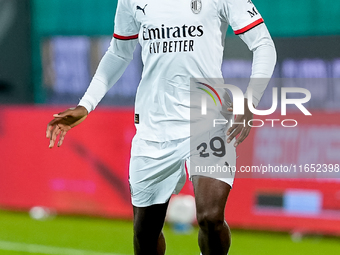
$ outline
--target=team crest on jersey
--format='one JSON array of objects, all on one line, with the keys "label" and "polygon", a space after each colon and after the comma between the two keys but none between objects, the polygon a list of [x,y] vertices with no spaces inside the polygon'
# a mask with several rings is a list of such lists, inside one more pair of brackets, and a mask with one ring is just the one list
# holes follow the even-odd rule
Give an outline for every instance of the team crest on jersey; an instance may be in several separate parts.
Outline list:
[{"label": "team crest on jersey", "polygon": [[200,0],[191,0],[191,9],[193,12],[193,13],[197,14],[201,11],[202,7],[202,1]]}]

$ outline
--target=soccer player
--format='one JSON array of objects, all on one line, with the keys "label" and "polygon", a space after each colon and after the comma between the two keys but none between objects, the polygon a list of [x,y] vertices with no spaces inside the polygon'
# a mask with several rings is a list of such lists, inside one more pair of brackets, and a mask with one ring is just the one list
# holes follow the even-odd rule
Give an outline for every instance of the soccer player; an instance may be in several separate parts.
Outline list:
[{"label": "soccer player", "polygon": [[[253,61],[251,78],[270,78],[276,62],[276,54],[274,44],[259,12],[251,0],[118,0],[113,38],[107,52],[103,57],[93,78],[85,94],[76,107],[54,115],[54,119],[47,126],[47,136],[50,140],[49,148],[53,147],[59,134],[58,146],[62,145],[65,135],[69,130],[83,121],[89,113],[93,111],[104,95],[120,77],[132,58],[135,47],[138,41],[142,47],[143,73],[136,95],[135,110],[135,125],[137,130],[132,142],[129,176],[134,216],[134,249],[136,255],[154,255],[165,254],[165,241],[162,230],[168,204],[171,194],[179,192],[185,181],[185,162],[189,166],[193,161],[205,158],[211,162],[222,161],[231,166],[235,166],[236,162],[235,148],[249,135],[250,127],[238,124],[226,125],[213,131],[201,130],[202,139],[210,139],[210,146],[216,140],[227,149],[222,153],[207,153],[204,143],[196,144],[198,148],[190,148],[190,78],[222,78],[221,69],[225,36],[229,24],[253,53]],[[199,245],[203,255],[227,254],[230,246],[230,230],[224,218],[225,205],[234,180],[233,174],[221,178],[211,178],[192,172],[190,177],[194,187],[199,235]],[[252,91],[252,103],[256,108],[268,82],[251,82],[247,88]],[[248,99],[244,99],[245,114],[236,116],[236,122],[247,122],[253,118],[248,106]],[[230,111],[229,119],[233,119],[230,97],[223,95],[221,102]],[[233,145],[232,140],[239,135]]]}]

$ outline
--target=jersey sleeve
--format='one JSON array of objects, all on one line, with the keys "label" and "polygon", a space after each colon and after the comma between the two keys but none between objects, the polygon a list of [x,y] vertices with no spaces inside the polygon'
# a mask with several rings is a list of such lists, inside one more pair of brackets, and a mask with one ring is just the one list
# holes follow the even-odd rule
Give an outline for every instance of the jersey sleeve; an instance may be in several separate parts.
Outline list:
[{"label": "jersey sleeve", "polygon": [[264,22],[262,17],[251,0],[218,0],[218,13],[222,21],[229,23],[233,30],[236,35],[242,34],[250,30],[260,24]]},{"label": "jersey sleeve", "polygon": [[276,52],[274,43],[265,24],[262,24],[243,34],[239,35],[241,39],[245,42],[250,50],[253,51],[253,58],[251,79],[250,80],[249,85],[245,94],[245,98],[250,99],[249,95],[252,94],[252,102],[255,107],[258,105],[273,73],[275,67],[276,61]]},{"label": "jersey sleeve", "polygon": [[135,19],[134,16],[133,8],[130,1],[128,0],[118,0],[117,10],[116,13],[115,18],[114,33],[113,37],[120,40],[128,40],[137,39],[138,37],[139,29],[139,25]]},{"label": "jersey sleeve", "polygon": [[133,57],[133,53],[135,49],[137,42],[139,27],[134,18],[132,10],[129,6],[130,0],[119,0],[115,18],[115,31],[109,47],[107,51],[101,60],[94,76],[86,92],[78,104],[85,107],[89,113],[95,109],[95,108],[111,87],[117,82],[124,72]]}]

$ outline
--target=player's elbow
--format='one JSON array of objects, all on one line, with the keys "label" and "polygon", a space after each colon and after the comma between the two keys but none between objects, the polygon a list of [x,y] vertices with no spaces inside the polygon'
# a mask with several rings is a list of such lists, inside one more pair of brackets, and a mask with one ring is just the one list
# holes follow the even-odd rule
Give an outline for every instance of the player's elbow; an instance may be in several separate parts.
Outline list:
[{"label": "player's elbow", "polygon": [[253,50],[254,54],[263,56],[268,61],[274,66],[276,65],[277,59],[277,54],[275,45],[272,39],[273,38],[267,37],[269,38],[264,38],[262,39],[260,44]]},{"label": "player's elbow", "polygon": [[124,52],[120,52],[116,50],[112,50],[110,47],[106,53],[106,55],[110,56],[113,59],[121,59],[119,60],[127,62],[129,63],[133,58],[133,54],[129,54]]},{"label": "player's elbow", "polygon": [[277,54],[275,45],[272,39],[270,38],[269,37],[267,44],[266,42],[265,46],[270,53],[268,54],[271,56],[273,64],[275,65],[277,61]]},{"label": "player's elbow", "polygon": [[257,44],[256,47],[253,48],[252,51],[256,51],[256,50],[265,48],[273,51],[275,54],[276,56],[276,51],[274,42],[270,36],[265,36],[260,39],[259,39]]}]

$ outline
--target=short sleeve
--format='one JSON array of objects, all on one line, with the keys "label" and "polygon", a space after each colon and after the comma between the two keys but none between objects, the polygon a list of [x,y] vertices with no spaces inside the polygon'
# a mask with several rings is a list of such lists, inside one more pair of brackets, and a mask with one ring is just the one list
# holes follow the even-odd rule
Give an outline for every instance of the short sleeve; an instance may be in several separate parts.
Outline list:
[{"label": "short sleeve", "polygon": [[125,40],[137,39],[138,37],[139,30],[139,26],[134,17],[134,13],[130,0],[118,0],[118,4],[116,13],[115,18],[114,32],[114,36],[116,39]]},{"label": "short sleeve", "polygon": [[219,0],[218,7],[218,12],[221,19],[225,22],[229,23],[233,30],[236,35],[244,33],[262,23],[263,23],[263,19],[259,12],[254,5],[251,0]]}]

